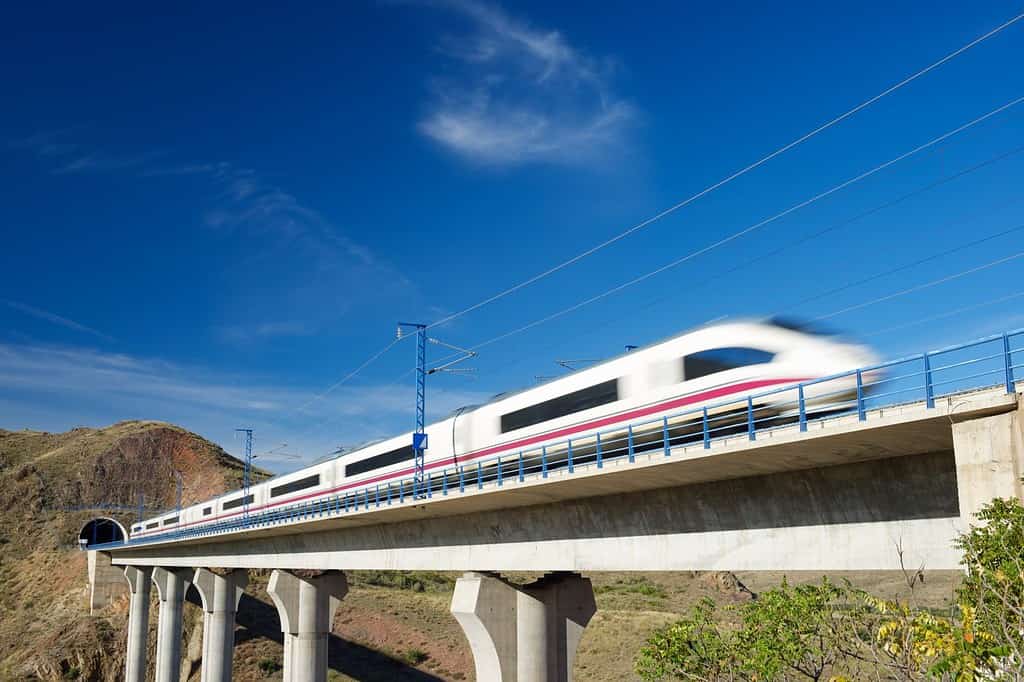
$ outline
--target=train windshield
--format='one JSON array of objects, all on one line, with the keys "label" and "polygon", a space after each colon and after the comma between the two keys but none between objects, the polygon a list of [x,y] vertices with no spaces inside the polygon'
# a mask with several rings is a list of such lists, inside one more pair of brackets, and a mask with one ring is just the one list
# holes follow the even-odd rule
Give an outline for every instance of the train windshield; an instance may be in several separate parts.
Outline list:
[{"label": "train windshield", "polygon": [[808,334],[822,336],[836,336],[838,332],[826,326],[811,322],[785,317],[776,316],[770,319],[769,323],[777,327]]}]

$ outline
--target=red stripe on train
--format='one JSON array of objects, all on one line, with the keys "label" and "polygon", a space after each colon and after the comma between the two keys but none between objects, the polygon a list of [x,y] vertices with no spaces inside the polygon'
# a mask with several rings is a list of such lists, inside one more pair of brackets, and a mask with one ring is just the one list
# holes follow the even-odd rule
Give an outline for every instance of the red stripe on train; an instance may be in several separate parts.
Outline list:
[{"label": "red stripe on train", "polygon": [[[565,439],[573,434],[643,417],[660,412],[741,392],[750,391],[769,386],[785,384],[794,384],[809,380],[809,378],[787,378],[748,381],[721,387],[637,409],[507,443],[489,447],[456,457],[451,457],[426,464],[424,469],[433,469],[478,459],[485,456],[511,450],[519,450],[525,447],[554,439]],[[323,490],[276,501],[248,510],[255,512],[291,503],[298,502],[404,476],[414,472],[414,467],[404,469]],[[210,523],[243,514],[244,510],[174,526],[174,530],[200,524]],[[167,532],[163,528],[134,533],[132,537]]]}]

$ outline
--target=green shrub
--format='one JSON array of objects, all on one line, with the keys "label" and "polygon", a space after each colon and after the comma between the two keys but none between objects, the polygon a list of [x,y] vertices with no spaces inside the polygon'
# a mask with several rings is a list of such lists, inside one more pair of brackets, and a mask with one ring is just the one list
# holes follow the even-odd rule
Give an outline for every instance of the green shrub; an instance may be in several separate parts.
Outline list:
[{"label": "green shrub", "polygon": [[756,600],[728,608],[739,617],[736,628],[723,625],[711,600],[701,601],[687,617],[651,635],[635,659],[635,671],[645,680],[677,679],[692,680],[819,680],[886,679],[911,680],[1024,680],[1024,508],[1018,500],[996,500],[985,506],[978,514],[980,522],[956,540],[966,571],[955,612],[946,618],[904,602],[879,599],[849,585],[837,586],[825,579],[819,584],[793,587],[786,583],[760,594]]},{"label": "green shrub", "polygon": [[412,665],[418,665],[429,659],[429,654],[417,648],[410,648],[403,653],[402,656],[406,661]]},{"label": "green shrub", "polygon": [[271,674],[278,671],[282,668],[281,664],[275,659],[264,658],[259,661],[257,665],[260,670],[265,674]]},{"label": "green shrub", "polygon": [[398,571],[354,571],[351,575],[352,583],[370,585],[419,592],[446,592],[452,590],[455,582],[453,578],[443,573],[428,571],[414,571],[410,572]]},{"label": "green shrub", "polygon": [[595,592],[599,594],[616,593],[625,593],[638,594],[658,599],[662,599],[666,598],[665,590],[660,586],[652,583],[643,577],[635,577],[623,580],[621,579],[609,584],[601,585],[595,588]]}]

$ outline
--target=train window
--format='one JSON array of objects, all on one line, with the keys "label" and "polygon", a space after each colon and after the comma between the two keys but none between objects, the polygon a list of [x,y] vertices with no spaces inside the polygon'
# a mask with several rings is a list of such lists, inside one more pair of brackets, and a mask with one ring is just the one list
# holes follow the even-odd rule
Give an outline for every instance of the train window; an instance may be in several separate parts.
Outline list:
[{"label": "train window", "polygon": [[205,516],[212,514],[212,507],[204,507],[203,510],[202,514]]},{"label": "train window", "polygon": [[142,530],[142,526],[140,525],[138,526],[134,526],[132,529],[133,532],[138,532]]},{"label": "train window", "polygon": [[271,497],[276,497],[285,494],[317,486],[320,484],[320,477],[318,473],[301,479],[299,479],[271,488]]},{"label": "train window", "polygon": [[160,522],[151,522],[153,523],[148,523],[146,526],[147,529],[152,529],[158,527],[159,523]]},{"label": "train window", "polygon": [[222,509],[225,510],[236,508],[253,502],[254,496],[250,494],[246,496],[233,499],[222,504]]},{"label": "train window", "polygon": [[690,354],[683,358],[684,374],[684,380],[690,380],[735,368],[771,362],[774,357],[773,353],[757,349],[745,347],[726,347],[706,350]]},{"label": "train window", "polygon": [[346,465],[345,470],[345,477],[356,475],[397,463],[414,459],[415,454],[411,444],[394,450]]},{"label": "train window", "polygon": [[618,379],[614,379],[502,415],[501,420],[501,432],[504,433],[534,425],[619,400]]},{"label": "train window", "polygon": [[175,524],[179,521],[179,517],[175,516],[177,517],[173,517],[163,520],[163,525],[165,526]]}]

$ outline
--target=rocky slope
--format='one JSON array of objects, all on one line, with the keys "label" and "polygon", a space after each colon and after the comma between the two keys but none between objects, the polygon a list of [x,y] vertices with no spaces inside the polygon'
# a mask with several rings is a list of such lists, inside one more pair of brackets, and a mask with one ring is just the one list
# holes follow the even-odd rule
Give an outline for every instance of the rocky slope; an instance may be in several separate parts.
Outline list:
[{"label": "rocky slope", "polygon": [[[176,471],[183,473],[183,502],[187,504],[239,486],[243,465],[215,445],[179,427],[160,422],[131,421],[100,429],[77,428],[63,434],[0,430],[0,613],[0,679],[62,679],[117,680],[121,677],[126,603],[113,604],[109,613],[91,618],[86,605],[86,556],[75,548],[80,527],[99,512],[75,511],[71,508],[116,505],[132,509],[142,493],[146,507],[168,508],[176,502]],[[107,513],[126,524],[132,520],[132,512]]]}]

